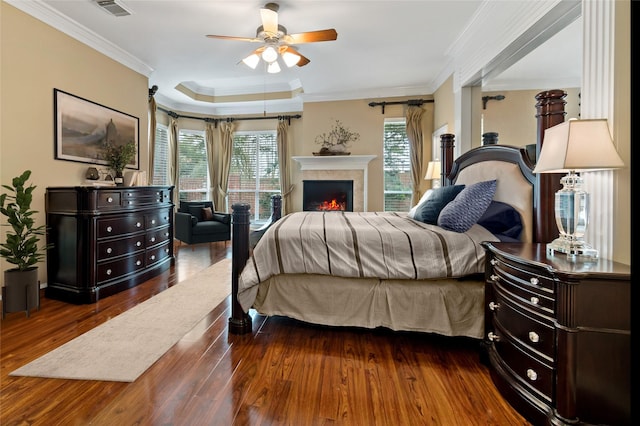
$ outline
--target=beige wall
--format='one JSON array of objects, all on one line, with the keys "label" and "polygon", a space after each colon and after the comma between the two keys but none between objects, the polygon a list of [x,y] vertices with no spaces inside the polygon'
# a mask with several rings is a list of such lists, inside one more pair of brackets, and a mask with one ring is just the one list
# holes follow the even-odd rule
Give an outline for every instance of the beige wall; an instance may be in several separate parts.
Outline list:
[{"label": "beige wall", "polygon": [[[148,79],[79,42],[9,5],[2,1],[0,21],[0,59],[1,63],[0,92],[0,182],[10,184],[13,177],[20,175],[26,169],[32,170],[31,182],[36,186],[32,208],[40,212],[35,219],[40,225],[45,223],[44,193],[48,186],[82,185],[88,164],[58,160],[54,160],[54,101],[53,92],[55,88],[140,118],[140,162],[143,166],[148,162],[147,148],[147,113]],[[46,282],[46,269],[42,263],[39,269],[39,277],[42,282]],[[6,239],[6,226],[0,229],[2,242]],[[8,269],[8,264],[2,259],[2,270]]]}]

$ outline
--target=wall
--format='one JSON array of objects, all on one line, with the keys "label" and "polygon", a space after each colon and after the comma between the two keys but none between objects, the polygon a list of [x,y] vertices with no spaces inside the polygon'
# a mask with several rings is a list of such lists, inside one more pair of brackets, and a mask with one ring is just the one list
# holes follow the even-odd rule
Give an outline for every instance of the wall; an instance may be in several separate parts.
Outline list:
[{"label": "wall", "polygon": [[[57,88],[78,96],[140,118],[140,164],[144,166],[147,162],[147,116],[148,78],[110,59],[81,43],[3,2],[0,5],[0,61],[1,65],[0,86],[0,183],[7,184],[26,169],[32,170],[31,182],[36,186],[32,208],[39,211],[35,219],[38,224],[45,224],[44,194],[48,186],[82,185],[88,164],[58,160],[54,160],[54,113],[53,90]],[[46,268],[44,264],[39,264],[39,280],[46,282]],[[6,241],[6,227],[2,226],[0,237],[2,241]],[[9,265],[2,259],[1,270],[9,269]]]}]

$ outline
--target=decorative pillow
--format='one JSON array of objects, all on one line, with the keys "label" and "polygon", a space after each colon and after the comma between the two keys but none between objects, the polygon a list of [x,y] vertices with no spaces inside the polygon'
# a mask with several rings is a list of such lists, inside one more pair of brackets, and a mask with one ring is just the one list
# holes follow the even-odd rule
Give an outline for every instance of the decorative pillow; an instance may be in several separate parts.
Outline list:
[{"label": "decorative pillow", "polygon": [[213,220],[213,212],[211,207],[203,207],[201,210],[201,216],[203,221],[208,221]]},{"label": "decorative pillow", "polygon": [[421,198],[416,205],[412,207],[408,213],[408,216],[413,219],[415,219],[415,215],[417,210],[419,206],[423,203],[432,195],[433,191],[433,189],[429,189],[423,194]]},{"label": "decorative pillow", "polygon": [[197,205],[189,205],[188,208],[188,212],[193,216],[199,221],[203,220],[202,214],[202,210],[205,206],[203,204],[199,204]]},{"label": "decorative pillow", "polygon": [[519,240],[523,228],[521,214],[509,204],[497,201],[492,201],[482,217],[478,220],[478,224],[484,227],[503,241],[501,237],[508,237],[512,239]]},{"label": "decorative pillow", "polygon": [[468,185],[448,204],[443,208],[437,220],[437,225],[445,229],[461,233],[467,231],[480,219],[487,209],[491,202],[495,193],[497,185],[497,180],[490,180]]},{"label": "decorative pillow", "polygon": [[229,224],[230,222],[231,217],[229,214],[219,213],[215,213],[214,211],[213,216],[213,220],[220,222],[224,224]]},{"label": "decorative pillow", "polygon": [[458,194],[465,188],[465,185],[452,185],[433,189],[430,196],[420,205],[417,207],[414,219],[424,222],[424,223],[436,225],[441,210],[450,202],[455,199]]}]

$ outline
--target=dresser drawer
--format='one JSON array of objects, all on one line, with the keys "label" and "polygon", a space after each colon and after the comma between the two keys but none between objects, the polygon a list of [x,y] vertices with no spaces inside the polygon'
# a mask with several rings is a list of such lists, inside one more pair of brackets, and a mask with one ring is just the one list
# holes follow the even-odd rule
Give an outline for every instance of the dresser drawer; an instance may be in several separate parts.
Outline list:
[{"label": "dresser drawer", "polygon": [[98,262],[116,257],[127,254],[130,254],[145,248],[145,234],[141,233],[130,237],[99,242],[97,245],[97,258]]},{"label": "dresser drawer", "polygon": [[170,239],[170,230],[169,226],[164,226],[164,227],[151,230],[146,233],[146,247],[149,248],[162,243]]},{"label": "dresser drawer", "polygon": [[503,269],[497,267],[492,270],[489,278],[493,284],[502,288],[503,292],[509,292],[515,300],[536,311],[542,315],[553,316],[555,307],[555,296],[553,292],[549,292],[544,288],[538,287],[534,284],[524,282],[518,278],[514,276],[506,274]]},{"label": "dresser drawer", "polygon": [[554,379],[555,371],[552,364],[543,362],[540,358],[536,357],[529,351],[519,345],[517,341],[511,340],[499,321],[495,321],[494,325],[497,338],[493,338],[493,344],[497,352],[502,360],[513,375],[515,379],[535,394],[549,403],[552,401],[554,384]]},{"label": "dresser drawer", "polygon": [[147,264],[145,265],[148,267],[169,257],[170,253],[170,243],[167,241],[166,243],[153,249],[147,250],[146,257]]},{"label": "dresser drawer", "polygon": [[112,237],[142,231],[144,230],[145,223],[143,214],[129,214],[131,215],[126,215],[109,218],[103,218],[97,219],[97,237],[100,238]]},{"label": "dresser drawer", "polygon": [[117,209],[121,208],[122,200],[122,192],[115,190],[111,191],[104,191],[97,193],[95,200],[98,209]]},{"label": "dresser drawer", "polygon": [[160,210],[149,213],[145,215],[145,225],[146,229],[150,229],[162,226],[167,226],[170,222],[170,209]]},{"label": "dresser drawer", "polygon": [[555,356],[555,331],[553,318],[541,316],[536,312],[514,301],[500,286],[496,285],[494,289],[495,304],[492,309],[493,310],[494,320],[501,324],[504,332],[510,335],[512,339],[519,340],[523,346],[529,348],[541,355],[547,357],[549,362],[552,362]]},{"label": "dresser drawer", "polygon": [[107,281],[119,278],[127,274],[131,274],[143,269],[145,266],[145,256],[143,251],[140,252],[128,257],[108,262],[101,263],[97,265],[97,281],[98,285]]}]

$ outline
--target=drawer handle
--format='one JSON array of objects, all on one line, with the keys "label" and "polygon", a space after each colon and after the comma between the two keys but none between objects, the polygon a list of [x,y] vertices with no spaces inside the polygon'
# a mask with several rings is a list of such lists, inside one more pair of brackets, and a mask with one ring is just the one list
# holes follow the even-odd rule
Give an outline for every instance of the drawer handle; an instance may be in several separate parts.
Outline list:
[{"label": "drawer handle", "polygon": [[136,244],[137,247],[140,247],[142,245],[141,241],[137,241]]},{"label": "drawer handle", "polygon": [[136,263],[137,266],[139,266],[143,263],[139,260],[137,260]]},{"label": "drawer handle", "polygon": [[535,305],[538,305],[540,300],[539,299],[538,297],[534,296],[533,295],[530,299],[530,302]]},{"label": "drawer handle", "polygon": [[127,202],[129,206],[130,205],[132,204],[132,201],[129,201]]},{"label": "drawer handle", "polygon": [[108,203],[112,203],[113,202],[113,198],[112,197],[108,197],[107,200]]},{"label": "drawer handle", "polygon": [[496,303],[492,301],[492,302],[489,303],[489,306],[490,310],[494,311],[498,309],[499,309],[500,305],[499,303]]},{"label": "drawer handle", "polygon": [[169,233],[167,232],[166,231],[164,235],[167,237],[169,236]]},{"label": "drawer handle", "polygon": [[538,376],[536,372],[532,369],[527,369],[527,377],[532,381],[536,381]]},{"label": "drawer handle", "polygon": [[106,249],[106,253],[109,254],[111,254],[113,250],[112,249],[111,247],[110,247]]},{"label": "drawer handle", "polygon": [[168,216],[165,216],[164,219],[166,221],[169,219]]},{"label": "drawer handle", "polygon": [[150,258],[151,260],[155,260],[156,258],[156,256],[155,255],[151,255]]},{"label": "drawer handle", "polygon": [[154,238],[153,236],[151,239],[151,242],[155,242],[156,240],[155,236]]},{"label": "drawer handle", "polygon": [[106,229],[106,231],[110,233],[113,230],[111,226],[108,226]]},{"label": "drawer handle", "polygon": [[530,331],[528,334],[529,340],[534,343],[538,343],[539,341],[539,336],[536,332]]},{"label": "drawer handle", "polygon": [[132,193],[127,193],[127,196],[130,197],[132,196]]},{"label": "drawer handle", "polygon": [[487,336],[490,341],[495,342],[500,341],[499,335],[496,334],[492,332],[489,332]]},{"label": "drawer handle", "polygon": [[490,262],[491,265],[494,266],[498,263],[496,259],[491,259]]},{"label": "drawer handle", "polygon": [[498,276],[494,274],[493,273],[490,277],[490,280],[494,282],[496,282],[498,280]]},{"label": "drawer handle", "polygon": [[165,248],[165,253],[169,253],[169,248]]},{"label": "drawer handle", "polygon": [[531,278],[530,279],[530,283],[533,285],[538,285],[539,283],[539,282],[538,278],[534,277],[533,277]]},{"label": "drawer handle", "polygon": [[137,222],[136,225],[136,227],[140,228],[142,226],[140,222]]},{"label": "drawer handle", "polygon": [[107,269],[106,273],[109,277],[112,273],[112,270],[111,269]]},{"label": "drawer handle", "polygon": [[154,219],[152,219],[151,222],[152,224],[156,224],[156,220]]}]

